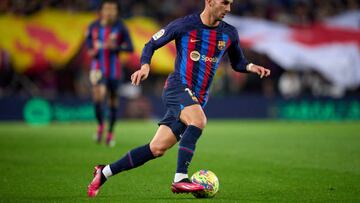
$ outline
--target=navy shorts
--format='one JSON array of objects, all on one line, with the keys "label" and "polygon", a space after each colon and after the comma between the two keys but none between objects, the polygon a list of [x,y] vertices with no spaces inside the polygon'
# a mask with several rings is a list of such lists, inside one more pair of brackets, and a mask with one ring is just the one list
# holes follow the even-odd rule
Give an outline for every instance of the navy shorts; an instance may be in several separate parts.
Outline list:
[{"label": "navy shorts", "polygon": [[165,87],[162,95],[162,99],[166,107],[166,111],[165,115],[157,125],[165,125],[169,127],[173,132],[178,140],[180,140],[182,133],[186,130],[186,125],[180,121],[180,113],[185,107],[190,106],[195,104],[199,104],[197,99],[194,95],[192,91],[183,84],[175,85]]},{"label": "navy shorts", "polygon": [[109,93],[110,97],[116,97],[117,95],[118,90],[120,82],[120,80],[116,79],[107,79],[103,77],[98,81],[97,85],[98,84],[102,84],[105,85],[108,93]]}]

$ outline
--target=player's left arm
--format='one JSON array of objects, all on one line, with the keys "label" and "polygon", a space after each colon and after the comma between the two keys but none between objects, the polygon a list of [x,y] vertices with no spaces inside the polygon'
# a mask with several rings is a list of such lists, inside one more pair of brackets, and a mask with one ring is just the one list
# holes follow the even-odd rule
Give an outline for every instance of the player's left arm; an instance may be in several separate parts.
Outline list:
[{"label": "player's left arm", "polygon": [[126,26],[124,24],[122,31],[122,37],[120,42],[119,43],[118,50],[121,51],[129,52],[133,52],[134,50],[133,44],[128,30]]},{"label": "player's left arm", "polygon": [[250,64],[244,55],[242,50],[241,50],[239,37],[237,33],[237,31],[234,35],[233,41],[228,50],[228,55],[230,59],[231,65],[234,70],[238,72],[247,73],[253,73],[257,74],[261,77],[259,78],[267,77],[270,75],[271,71],[268,69],[258,65],[251,63]]}]

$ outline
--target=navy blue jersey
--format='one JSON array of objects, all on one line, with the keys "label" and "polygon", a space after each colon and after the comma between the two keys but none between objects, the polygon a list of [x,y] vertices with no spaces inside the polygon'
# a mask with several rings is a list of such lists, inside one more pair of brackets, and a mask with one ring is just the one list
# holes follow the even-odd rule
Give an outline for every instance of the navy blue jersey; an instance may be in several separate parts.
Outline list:
[{"label": "navy blue jersey", "polygon": [[[133,51],[133,47],[131,39],[127,29],[124,24],[120,21],[115,22],[112,26],[101,26],[99,19],[89,26],[86,40],[88,48],[97,50],[97,55],[93,59],[91,68],[96,70],[100,70],[105,78],[115,79],[119,79],[121,76],[121,65],[119,61],[118,55],[120,51]],[[112,40],[116,42],[117,48],[115,49],[109,49],[103,48],[103,44],[108,40]]]},{"label": "navy blue jersey", "polygon": [[227,52],[232,66],[235,71],[242,72],[246,72],[246,67],[248,63],[241,50],[237,29],[223,21],[216,27],[209,27],[203,24],[199,14],[194,14],[176,20],[172,22],[153,36],[151,40],[146,44],[143,50],[141,60],[141,64],[150,64],[151,59],[155,50],[163,46],[174,39],[176,44],[177,53],[174,72],[169,77],[167,81],[167,86],[175,85],[179,82],[185,85],[193,91],[199,102],[204,107],[207,100],[210,87],[222,56]]}]

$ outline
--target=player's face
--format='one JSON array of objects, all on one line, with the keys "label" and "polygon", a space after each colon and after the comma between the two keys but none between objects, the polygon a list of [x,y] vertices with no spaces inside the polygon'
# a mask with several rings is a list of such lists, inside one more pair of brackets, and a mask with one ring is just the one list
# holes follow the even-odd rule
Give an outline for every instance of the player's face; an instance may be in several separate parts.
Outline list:
[{"label": "player's face", "polygon": [[116,19],[118,15],[118,9],[116,4],[112,3],[106,3],[102,6],[101,11],[101,18],[105,20],[106,21],[110,22],[114,22]]},{"label": "player's face", "polygon": [[231,0],[212,0],[210,4],[211,4],[211,11],[213,15],[216,19],[216,20],[221,21],[225,16],[225,15],[231,11],[231,6],[233,1]]}]

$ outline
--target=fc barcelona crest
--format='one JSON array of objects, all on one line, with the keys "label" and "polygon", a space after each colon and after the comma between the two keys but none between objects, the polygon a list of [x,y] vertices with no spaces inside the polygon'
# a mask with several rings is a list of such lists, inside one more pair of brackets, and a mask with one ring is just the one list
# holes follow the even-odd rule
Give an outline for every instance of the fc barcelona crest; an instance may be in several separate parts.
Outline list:
[{"label": "fc barcelona crest", "polygon": [[223,50],[225,48],[226,44],[226,42],[224,41],[218,41],[218,45],[217,45],[219,50]]}]

